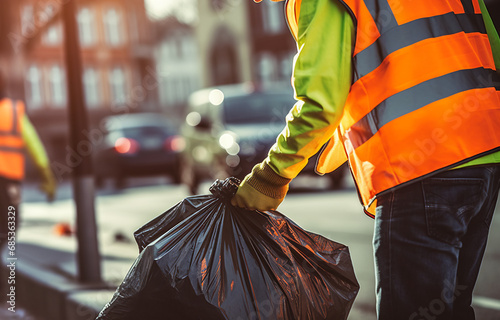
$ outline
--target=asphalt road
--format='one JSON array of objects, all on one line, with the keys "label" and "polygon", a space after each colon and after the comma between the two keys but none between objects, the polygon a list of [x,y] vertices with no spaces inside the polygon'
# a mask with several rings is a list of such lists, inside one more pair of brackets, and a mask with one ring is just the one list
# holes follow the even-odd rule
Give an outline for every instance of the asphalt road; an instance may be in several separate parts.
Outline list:
[{"label": "asphalt road", "polygon": [[[303,228],[349,246],[357,277],[361,287],[349,320],[375,320],[375,308],[373,254],[371,243],[373,232],[373,220],[362,213],[353,185],[347,180],[345,189],[334,191],[325,190],[329,182],[318,178],[306,178],[296,181],[280,210]],[[170,185],[166,179],[140,179],[132,181],[131,188],[117,191],[109,187],[97,192],[96,206],[101,255],[113,255],[119,252],[122,257],[128,257],[132,262],[138,251],[132,240],[132,234],[134,230],[187,196],[187,188]],[[25,188],[25,202],[22,207],[23,223],[19,238],[24,244],[35,244],[70,251],[76,250],[76,242],[74,237],[67,237],[62,240],[51,232],[58,223],[66,222],[73,226],[74,216],[74,207],[71,197],[71,189],[69,184],[63,184],[60,188],[58,200],[51,204],[40,202],[41,198],[32,185]],[[500,233],[495,231],[500,229],[500,215],[497,211],[493,222],[491,235],[476,289],[474,302],[478,320],[500,320],[500,291],[497,283],[500,279]],[[114,276],[118,284],[128,269],[123,267],[110,266],[103,268],[109,278]],[[61,269],[71,269],[73,263],[65,262]],[[203,189],[207,193],[209,184],[204,184]]]}]

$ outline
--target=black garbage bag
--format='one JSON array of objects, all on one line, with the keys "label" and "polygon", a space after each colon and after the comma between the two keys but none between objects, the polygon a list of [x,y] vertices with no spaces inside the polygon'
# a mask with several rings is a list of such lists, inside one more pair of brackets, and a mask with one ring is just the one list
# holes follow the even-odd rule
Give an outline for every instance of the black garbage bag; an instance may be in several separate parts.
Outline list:
[{"label": "black garbage bag", "polygon": [[359,288],[353,269],[348,247],[304,230],[277,211],[260,212],[237,208],[230,205],[229,200],[237,187],[234,180],[227,179],[223,182],[217,180],[210,190],[215,194],[189,197],[136,231],[134,235],[139,246],[140,254],[111,300],[100,313],[96,320],[161,319],[198,320],[255,320],[287,320],[346,319]]}]

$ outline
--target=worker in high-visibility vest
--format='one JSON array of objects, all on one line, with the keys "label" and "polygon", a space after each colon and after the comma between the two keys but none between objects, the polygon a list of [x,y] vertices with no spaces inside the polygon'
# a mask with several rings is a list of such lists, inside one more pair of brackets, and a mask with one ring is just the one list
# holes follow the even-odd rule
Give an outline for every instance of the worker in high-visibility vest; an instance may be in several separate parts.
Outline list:
[{"label": "worker in high-visibility vest", "polygon": [[42,179],[40,189],[45,192],[49,201],[53,200],[56,190],[56,183],[52,172],[50,168],[48,157],[35,129],[25,113],[24,105],[21,101],[17,101],[7,98],[6,91],[6,80],[0,71],[0,252],[3,250],[9,239],[9,232],[16,231],[19,226],[19,207],[21,196],[21,183],[24,178],[25,170],[24,164],[25,160],[24,152],[26,150],[38,170]]},{"label": "worker in high-visibility vest", "polygon": [[323,146],[316,168],[319,173],[329,173],[348,160],[365,213],[375,218],[374,248],[377,278],[377,309],[379,319],[475,319],[471,305],[472,293],[481,263],[500,186],[500,69],[500,39],[482,0],[288,0],[286,7],[287,20],[298,47],[292,80],[297,102],[287,117],[286,127],[278,137],[267,158],[246,176],[231,204],[261,211],[277,208],[286,195],[289,183]]}]

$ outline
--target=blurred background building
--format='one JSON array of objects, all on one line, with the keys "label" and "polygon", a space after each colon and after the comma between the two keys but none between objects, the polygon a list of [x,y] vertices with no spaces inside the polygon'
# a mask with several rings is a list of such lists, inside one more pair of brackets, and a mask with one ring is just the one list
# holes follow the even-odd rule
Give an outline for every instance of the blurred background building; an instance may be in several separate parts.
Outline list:
[{"label": "blurred background building", "polygon": [[192,26],[180,21],[174,17],[169,17],[154,23],[154,27],[156,34],[156,45],[154,51],[156,66],[156,70],[159,82],[158,91],[158,104],[162,112],[178,117],[183,116],[183,108],[189,95],[194,91],[200,89],[202,85],[201,59],[196,36],[195,31]]},{"label": "blurred background building", "polygon": [[[150,22],[147,16],[143,0],[107,0],[103,1],[83,0],[78,2],[79,6],[77,16],[82,54],[83,70],[82,78],[84,86],[85,99],[91,122],[95,126],[102,117],[115,113],[140,110],[157,110],[159,106],[154,93],[149,92],[139,97],[134,96],[132,88],[142,86],[141,80],[149,73],[154,73],[153,35]],[[2,37],[10,41],[2,41],[0,67],[9,77],[9,91],[12,97],[25,101],[28,114],[37,128],[53,159],[64,157],[68,134],[66,69],[64,60],[62,23],[59,13],[62,1],[54,0],[43,1],[35,0],[7,0],[2,2],[0,17],[2,21]]]},{"label": "blurred background building", "polygon": [[284,18],[284,2],[274,3],[266,1],[256,6],[252,1],[242,0],[198,0],[198,20],[195,24],[195,29],[198,41],[203,69],[203,87],[251,81],[262,83],[290,81],[292,60],[293,56],[296,52],[296,46],[290,34]]}]

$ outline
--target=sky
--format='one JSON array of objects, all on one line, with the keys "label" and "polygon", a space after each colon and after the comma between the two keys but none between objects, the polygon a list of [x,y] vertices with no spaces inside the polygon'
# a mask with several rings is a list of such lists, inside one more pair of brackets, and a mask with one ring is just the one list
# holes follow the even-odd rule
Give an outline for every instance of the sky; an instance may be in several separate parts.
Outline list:
[{"label": "sky", "polygon": [[196,18],[196,11],[194,5],[193,7],[194,1],[192,0],[146,0],[146,8],[151,18],[156,19],[160,19],[166,16],[171,14],[175,14],[181,20],[187,22],[191,21]]}]

